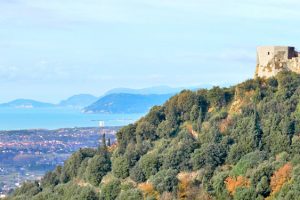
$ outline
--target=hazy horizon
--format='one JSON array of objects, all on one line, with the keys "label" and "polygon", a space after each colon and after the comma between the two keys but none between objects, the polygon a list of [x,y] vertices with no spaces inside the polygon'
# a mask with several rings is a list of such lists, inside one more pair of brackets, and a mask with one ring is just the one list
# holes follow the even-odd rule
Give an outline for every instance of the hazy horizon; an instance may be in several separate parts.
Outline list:
[{"label": "hazy horizon", "polygon": [[214,85],[233,84],[253,77],[255,69],[256,46],[265,45],[289,45],[300,48],[300,39],[296,38],[298,31],[294,27],[300,20],[299,1],[291,0],[284,1],[284,5],[278,0],[261,2],[257,0],[219,2],[215,0],[204,0],[200,1],[192,0],[168,0],[162,1],[130,0],[126,1],[115,0],[103,1],[89,0],[85,1],[4,0],[0,2],[0,37],[0,103],[19,98],[26,98],[49,102],[57,102],[75,94],[86,93],[99,96],[109,89],[122,87],[133,88],[141,88],[165,85],[172,87],[183,87],[210,84]]},{"label": "hazy horizon", "polygon": [[152,86],[143,88],[138,87],[134,88],[127,88],[123,87],[113,88],[106,90],[102,93],[101,94],[81,93],[76,93],[68,96],[67,94],[64,98],[57,100],[59,101],[49,101],[45,100],[45,101],[38,99],[30,98],[25,98],[21,96],[16,98],[10,99],[6,101],[0,101],[0,104],[10,102],[16,100],[22,99],[39,101],[41,102],[54,104],[58,104],[62,101],[74,96],[79,95],[92,95],[99,98],[108,94],[112,94],[112,91],[117,90],[138,90],[132,94],[140,93],[137,91],[142,90],[144,90],[161,88],[165,88],[170,89],[170,92],[160,92],[148,93],[151,94],[169,94],[173,93],[172,90],[181,89],[195,89],[206,88],[214,86],[226,87],[229,86],[231,86],[227,84],[225,85],[219,84],[221,85],[215,85],[189,86],[176,87],[172,87],[165,85]]}]

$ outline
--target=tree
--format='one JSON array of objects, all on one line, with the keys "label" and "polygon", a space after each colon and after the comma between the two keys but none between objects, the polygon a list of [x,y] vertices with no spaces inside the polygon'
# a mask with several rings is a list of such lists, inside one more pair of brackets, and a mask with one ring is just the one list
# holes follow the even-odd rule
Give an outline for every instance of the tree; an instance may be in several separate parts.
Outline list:
[{"label": "tree", "polygon": [[292,139],[291,151],[292,153],[298,155],[296,154],[300,154],[300,137],[295,135]]},{"label": "tree", "polygon": [[133,167],[137,162],[140,158],[140,156],[141,156],[136,148],[137,145],[132,143],[129,143],[127,146],[124,156],[127,160],[129,165],[129,167]]},{"label": "tree", "polygon": [[257,193],[263,196],[264,197],[268,197],[271,191],[270,185],[269,182],[269,178],[267,176],[263,176],[258,184],[257,183],[256,189]]},{"label": "tree", "polygon": [[165,114],[162,106],[156,106],[152,107],[148,114],[145,116],[145,120],[147,121],[154,126],[159,126],[157,125],[161,123],[161,121],[165,120]]},{"label": "tree", "polygon": [[147,180],[144,173],[142,169],[139,165],[140,164],[135,165],[130,171],[130,178],[136,182],[141,183],[146,181]]},{"label": "tree", "polygon": [[191,168],[190,158],[192,153],[198,146],[198,144],[193,136],[185,129],[180,132],[176,138],[174,138],[167,148],[161,153],[162,157],[162,168],[165,169],[169,169],[186,170],[190,170]]},{"label": "tree", "polygon": [[22,195],[24,195],[28,197],[32,197],[42,191],[42,188],[39,187],[39,183],[36,181],[34,182],[27,182],[23,183],[23,185],[21,187],[16,189],[14,193],[15,196]]},{"label": "tree", "polygon": [[210,90],[209,91],[207,96],[211,106],[220,107],[226,105],[226,103],[225,92],[219,87],[214,87]]},{"label": "tree", "polygon": [[164,191],[171,192],[176,191],[178,183],[177,174],[177,172],[178,171],[169,169],[170,170],[162,170],[160,171],[154,176],[150,179],[150,182],[152,182],[156,190],[162,194]]},{"label": "tree", "polygon": [[225,180],[228,176],[228,172],[220,172],[211,178],[213,193],[214,191],[214,195],[216,198],[217,199],[223,200],[230,199],[229,194],[229,193],[226,188],[225,181]]},{"label": "tree", "polygon": [[250,181],[244,177],[242,176],[237,176],[239,177],[234,178],[236,177],[227,177],[225,181],[226,185],[226,187],[229,193],[234,195],[235,194],[237,189],[242,187],[246,187],[246,188],[250,187]]},{"label": "tree", "polygon": [[73,178],[75,178],[77,175],[77,171],[79,168],[84,158],[81,152],[79,151],[75,153],[65,162],[63,169],[62,177],[61,181],[65,183],[66,182],[67,182]]},{"label": "tree", "polygon": [[224,162],[226,158],[226,150],[222,145],[218,144],[204,144],[200,149],[196,149],[194,153],[192,154],[192,158],[191,158],[194,170],[195,169],[199,169],[205,166],[214,168],[224,163]]},{"label": "tree", "polygon": [[263,133],[261,129],[259,119],[258,112],[256,111],[254,111],[254,116],[253,116],[251,128],[252,128],[254,138],[255,146],[256,147],[260,149],[262,144],[261,143],[262,135]]},{"label": "tree", "polygon": [[84,187],[80,189],[81,191],[77,199],[80,200],[97,200],[99,199],[97,195],[93,189],[89,187]]},{"label": "tree", "polygon": [[41,181],[41,182],[42,187],[53,186],[57,186],[55,185],[59,184],[60,178],[55,172],[49,172],[45,174]]},{"label": "tree", "polygon": [[285,116],[283,120],[282,126],[282,130],[283,134],[287,135],[289,137],[290,143],[291,145],[292,141],[292,138],[295,132],[295,121],[289,117],[287,116]]},{"label": "tree", "polygon": [[136,124],[131,124],[129,125],[124,127],[119,130],[116,135],[117,136],[118,146],[118,152],[122,154],[126,151],[126,148],[128,144],[132,143],[136,143],[136,133],[135,135],[136,128]]},{"label": "tree", "polygon": [[113,158],[112,169],[112,171],[115,176],[119,178],[125,178],[129,176],[129,163],[127,159],[125,157],[121,156],[119,157],[117,157]]},{"label": "tree", "polygon": [[118,180],[113,180],[103,186],[102,187],[101,193],[100,196],[100,200],[112,200],[116,199],[119,194],[121,190],[121,182]]},{"label": "tree", "polygon": [[266,152],[262,151],[255,151],[250,153],[249,153],[242,157],[238,162],[233,168],[232,170],[232,174],[236,176],[240,176],[238,175],[244,176],[248,170],[251,170],[252,168],[256,168],[258,164],[265,160],[267,157],[267,156]]},{"label": "tree", "polygon": [[139,166],[142,170],[145,177],[147,179],[151,176],[156,174],[159,170],[160,165],[158,161],[159,159],[159,158],[156,152],[152,152],[145,155],[141,158],[139,162]]},{"label": "tree", "polygon": [[152,124],[147,121],[142,121],[138,123],[136,130],[136,135],[140,137],[141,137],[142,140],[146,140],[148,139],[153,140],[157,139],[157,136],[155,132],[156,131],[156,127]]},{"label": "tree", "polygon": [[81,149],[75,153],[66,161],[62,170],[61,177],[61,182],[65,183],[74,178],[77,176],[79,168],[80,168],[82,161],[86,158],[90,158],[94,156],[95,155],[95,151],[92,149]]},{"label": "tree", "polygon": [[102,147],[104,147],[105,149],[106,145],[106,135],[105,132],[102,136],[102,143],[101,141]]},{"label": "tree", "polygon": [[285,183],[290,179],[292,170],[292,166],[291,163],[286,163],[285,165],[280,168],[275,172],[271,178],[270,187],[271,185],[272,193],[276,193],[276,192],[280,191],[280,190]]},{"label": "tree", "polygon": [[117,198],[117,200],[136,200],[143,199],[143,196],[140,190],[136,189],[129,189],[131,190],[122,191]]},{"label": "tree", "polygon": [[107,152],[107,147],[106,138],[106,134],[104,133],[102,134],[101,143],[98,147],[98,154],[99,154]]},{"label": "tree", "polygon": [[191,111],[190,115],[190,119],[191,121],[195,121],[199,118],[200,114],[200,109],[198,105],[193,105]]},{"label": "tree", "polygon": [[[235,194],[234,195],[234,200],[257,200],[257,194],[254,188],[250,187],[246,188],[248,187],[244,187],[240,188],[237,188],[237,190]],[[263,198],[260,199],[263,200]]]},{"label": "tree", "polygon": [[177,126],[173,126],[173,123],[169,120],[165,120],[161,122],[158,126],[156,131],[159,137],[162,138],[169,138],[175,135],[177,130]]},{"label": "tree", "polygon": [[111,163],[110,158],[106,155],[108,154],[99,154],[101,155],[97,155],[90,159],[86,170],[86,176],[89,182],[95,186],[98,186],[100,183],[102,179],[111,169]]}]

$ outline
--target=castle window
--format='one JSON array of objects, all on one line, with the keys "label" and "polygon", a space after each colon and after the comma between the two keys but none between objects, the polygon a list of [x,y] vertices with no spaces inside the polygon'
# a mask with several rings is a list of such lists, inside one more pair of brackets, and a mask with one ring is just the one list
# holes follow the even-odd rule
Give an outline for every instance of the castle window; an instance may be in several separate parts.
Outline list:
[{"label": "castle window", "polygon": [[270,55],[270,52],[266,53],[269,55]]}]

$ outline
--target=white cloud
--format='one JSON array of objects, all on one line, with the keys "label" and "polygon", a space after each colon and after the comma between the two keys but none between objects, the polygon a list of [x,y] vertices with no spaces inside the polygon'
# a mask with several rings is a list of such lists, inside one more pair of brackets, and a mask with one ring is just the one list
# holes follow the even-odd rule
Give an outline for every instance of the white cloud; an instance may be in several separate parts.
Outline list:
[{"label": "white cloud", "polygon": [[[255,62],[255,46],[259,44],[278,42],[284,44],[289,43],[297,46],[297,27],[295,22],[300,21],[300,1],[292,0],[229,0],[225,1],[213,0],[83,0],[0,0],[0,83],[8,85],[14,82],[30,82],[33,86],[43,82],[55,91],[61,90],[61,86],[79,87],[96,90],[100,88],[116,86],[141,84],[145,83],[149,84],[154,83],[173,84],[177,82],[175,75],[183,73],[183,77],[176,77],[183,83],[189,83],[190,79],[185,77],[193,76],[194,80],[208,81],[212,77],[232,75],[239,78],[238,73],[248,73]],[[248,65],[247,71],[243,69],[236,70],[236,66],[244,66],[240,63]],[[214,74],[217,68],[219,75]],[[59,85],[55,87],[50,85]]]},{"label": "white cloud", "polygon": [[19,25],[29,23],[41,26],[53,26],[64,27],[69,24],[71,26],[77,23],[93,23],[97,22],[106,23],[149,23],[160,24],[163,22],[174,23],[198,21],[200,20],[205,21],[216,20],[223,17],[243,18],[261,20],[284,20],[288,19],[294,21],[300,19],[300,12],[298,12],[300,5],[300,1],[292,0],[287,0],[283,2],[280,0],[268,0],[264,1],[258,0],[246,0],[242,1],[238,0],[219,1],[215,0],[156,0],[92,0],[50,0],[16,0],[12,2],[6,1],[0,1],[0,22],[6,22],[12,20]]}]

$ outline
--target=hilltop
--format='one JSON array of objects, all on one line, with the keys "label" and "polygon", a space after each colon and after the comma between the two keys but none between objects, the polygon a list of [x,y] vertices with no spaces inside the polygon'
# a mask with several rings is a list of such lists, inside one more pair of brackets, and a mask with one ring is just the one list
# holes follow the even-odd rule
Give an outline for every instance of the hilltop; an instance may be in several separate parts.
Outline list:
[{"label": "hilltop", "polygon": [[126,88],[115,88],[110,90],[105,93],[105,95],[114,94],[118,94],[122,93],[133,94],[147,95],[156,94],[174,94],[179,92],[185,88],[174,88],[167,86],[154,86],[156,87],[151,87],[138,89]]},{"label": "hilltop", "polygon": [[0,104],[0,107],[19,108],[48,108],[56,106],[54,104],[42,102],[29,99],[17,99],[12,101],[11,101],[7,103]]},{"label": "hilltop", "polygon": [[58,106],[63,107],[78,108],[80,109],[85,107],[97,101],[98,97],[92,96],[94,95],[86,94],[80,94],[78,95],[74,95],[65,100],[62,100],[58,105]]},{"label": "hilltop", "polygon": [[83,111],[90,113],[145,113],[150,110],[150,108],[154,106],[155,105],[159,105],[163,104],[166,100],[172,96],[171,94],[153,94],[149,95],[135,94],[121,93],[117,93],[119,94],[109,94],[101,98],[92,104],[83,109],[85,110]]},{"label": "hilltop", "polygon": [[201,200],[220,199],[250,200],[255,199],[298,199],[300,184],[300,100],[300,76],[292,72],[280,72],[275,76],[268,79],[252,79],[228,88],[215,87],[209,90],[203,89],[196,91],[185,90],[169,99],[161,106],[154,106],[147,115],[135,123],[122,128],[117,134],[117,143],[110,145],[103,136],[102,146],[97,149],[82,149],[74,154],[65,162],[64,166],[60,166],[54,171],[47,173],[40,182],[26,183],[20,188],[15,191],[9,199],[32,199],[36,200],[47,199],[116,199],[121,200],[154,199],[168,200],[177,199],[197,199]]}]

